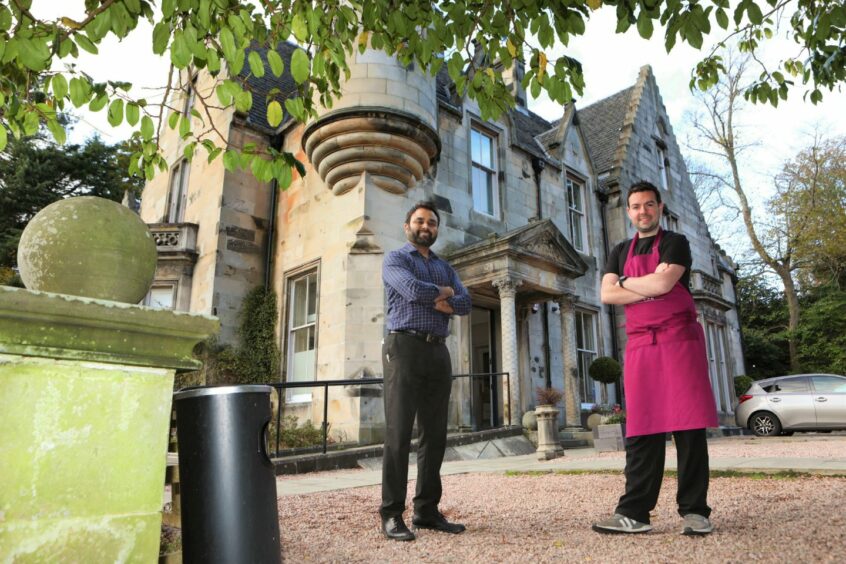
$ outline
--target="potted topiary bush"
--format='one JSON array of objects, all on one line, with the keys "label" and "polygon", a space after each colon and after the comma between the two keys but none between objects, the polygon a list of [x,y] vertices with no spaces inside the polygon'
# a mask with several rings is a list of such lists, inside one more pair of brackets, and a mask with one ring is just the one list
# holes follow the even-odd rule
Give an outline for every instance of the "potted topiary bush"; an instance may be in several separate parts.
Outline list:
[{"label": "potted topiary bush", "polygon": [[622,370],[618,361],[610,357],[599,357],[592,362],[588,369],[588,374],[592,379],[601,383],[601,404],[608,404],[608,398],[607,385],[612,384],[618,381],[622,374]]},{"label": "potted topiary bush", "polygon": [[538,428],[538,445],[537,452],[539,460],[548,460],[560,456],[563,452],[558,436],[557,417],[559,412],[557,405],[563,397],[563,393],[553,388],[545,388],[537,387],[536,393],[537,406],[535,410]]}]

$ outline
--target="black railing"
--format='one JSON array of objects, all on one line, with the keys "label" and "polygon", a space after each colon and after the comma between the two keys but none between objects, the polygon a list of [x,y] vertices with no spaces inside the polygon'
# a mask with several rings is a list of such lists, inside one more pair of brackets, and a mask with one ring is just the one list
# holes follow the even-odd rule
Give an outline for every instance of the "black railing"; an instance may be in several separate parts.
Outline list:
[{"label": "black railing", "polygon": [[[282,425],[282,413],[285,402],[284,392],[288,389],[301,388],[323,388],[323,394],[322,449],[323,454],[327,453],[328,431],[328,391],[330,387],[348,386],[383,385],[383,378],[366,378],[364,379],[323,380],[295,382],[268,383],[277,391],[277,407],[274,457],[279,457]],[[463,378],[489,378],[490,389],[495,390],[495,383],[494,379],[500,376],[506,376],[506,404],[508,415],[508,426],[511,427],[510,390],[510,374],[506,372],[498,372],[496,373],[478,373],[453,375],[452,379]],[[472,389],[470,397],[471,418],[475,424],[475,414]],[[490,427],[494,427],[492,419]]]}]

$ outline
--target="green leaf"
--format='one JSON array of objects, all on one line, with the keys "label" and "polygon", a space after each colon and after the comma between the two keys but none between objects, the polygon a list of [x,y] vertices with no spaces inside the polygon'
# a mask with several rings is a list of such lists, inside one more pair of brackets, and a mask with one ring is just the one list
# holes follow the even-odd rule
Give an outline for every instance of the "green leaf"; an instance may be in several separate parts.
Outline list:
[{"label": "green leaf", "polygon": [[168,118],[168,125],[170,129],[175,129],[179,123],[180,115],[178,112],[172,111]]},{"label": "green leaf", "polygon": [[237,151],[229,149],[225,152],[223,158],[223,163],[226,170],[233,172],[237,170],[239,165],[240,157]]},{"label": "green leaf", "polygon": [[89,97],[89,85],[85,80],[78,78],[72,78],[70,82],[70,94],[71,102],[78,108],[87,102]]},{"label": "green leaf", "polygon": [[308,36],[308,28],[306,20],[301,13],[296,13],[292,19],[291,26],[294,35],[299,42],[305,42]]},{"label": "green leaf", "polygon": [[277,51],[270,49],[267,53],[267,59],[270,66],[271,71],[275,77],[279,77],[283,74],[284,70],[284,63],[281,57]]},{"label": "green leaf", "polygon": [[177,31],[174,35],[174,40],[170,50],[171,60],[175,67],[180,69],[185,68],[190,63],[191,57],[191,52],[186,35],[182,31]]},{"label": "green leaf", "polygon": [[59,145],[63,145],[66,141],[66,131],[58,121],[54,119],[49,119],[51,120],[47,120],[46,126],[53,136],[56,141]]},{"label": "green leaf", "polygon": [[104,94],[100,94],[91,101],[89,105],[89,110],[93,112],[97,112],[104,108],[108,102],[108,97]]},{"label": "green leaf", "polygon": [[209,47],[206,54],[207,66],[208,71],[213,75],[219,72],[221,67],[220,61],[217,50],[213,48]]},{"label": "green leaf", "polygon": [[763,15],[761,10],[759,6],[753,1],[749,1],[747,4],[747,14],[751,23],[758,25],[762,23],[763,19]]},{"label": "green leaf", "polygon": [[143,139],[148,141],[153,139],[154,134],[154,125],[153,121],[150,117],[145,115],[141,120],[141,134]]},{"label": "green leaf", "polygon": [[76,40],[77,45],[86,51],[92,54],[98,54],[98,48],[84,35],[79,33],[74,36]]},{"label": "green leaf", "polygon": [[283,190],[287,189],[290,185],[292,180],[292,172],[291,168],[287,163],[283,163],[281,167],[277,176],[278,187]]},{"label": "green leaf", "polygon": [[642,38],[647,39],[651,38],[653,31],[653,24],[652,20],[646,12],[645,10],[641,10],[638,16],[637,23],[637,29],[639,34]]},{"label": "green leaf", "polygon": [[6,130],[6,129],[1,123],[0,126],[0,151],[4,150],[7,145],[8,140],[8,136]]},{"label": "green leaf", "polygon": [[55,74],[51,79],[51,85],[53,92],[55,98],[62,99],[67,95],[68,91],[68,84],[66,78],[61,74]]},{"label": "green leaf", "polygon": [[184,116],[180,116],[179,121],[179,134],[180,138],[184,138],[190,134],[190,120]]},{"label": "green leaf", "polygon": [[238,111],[246,113],[251,109],[253,101],[252,98],[252,93],[248,91],[242,91],[235,96],[235,106]]},{"label": "green leaf", "polygon": [[291,60],[291,73],[297,84],[302,84],[307,80],[309,75],[310,63],[307,54],[302,49],[298,48],[294,51]]},{"label": "green leaf", "polygon": [[716,11],[716,20],[719,26],[723,29],[727,29],[729,22],[728,16],[724,9],[721,8]]},{"label": "green leaf", "polygon": [[154,27],[153,34],[153,52],[158,55],[162,55],[167,48],[170,37],[170,28],[166,23],[160,22]]},{"label": "green leaf", "polygon": [[236,54],[236,47],[234,37],[232,31],[228,28],[224,27],[220,33],[220,41],[224,57],[230,64],[235,60]]},{"label": "green leaf", "polygon": [[119,99],[113,100],[109,106],[108,113],[108,121],[111,126],[115,127],[119,125],[123,120],[123,100]]},{"label": "green leaf", "polygon": [[126,120],[128,124],[134,127],[137,123],[139,119],[140,113],[139,106],[134,103],[128,103],[125,110]]},{"label": "green leaf", "polygon": [[265,73],[263,61],[257,51],[251,51],[249,55],[248,60],[251,72],[254,76],[259,78],[263,77]]},{"label": "green leaf", "polygon": [[28,68],[35,71],[40,71],[47,68],[50,55],[50,51],[47,45],[45,38],[37,39],[27,39],[19,38],[19,51],[18,56],[21,63]]},{"label": "green leaf", "polygon": [[281,106],[279,102],[274,100],[268,104],[267,109],[267,119],[269,124],[273,127],[275,127],[279,125],[283,119],[284,113]]}]

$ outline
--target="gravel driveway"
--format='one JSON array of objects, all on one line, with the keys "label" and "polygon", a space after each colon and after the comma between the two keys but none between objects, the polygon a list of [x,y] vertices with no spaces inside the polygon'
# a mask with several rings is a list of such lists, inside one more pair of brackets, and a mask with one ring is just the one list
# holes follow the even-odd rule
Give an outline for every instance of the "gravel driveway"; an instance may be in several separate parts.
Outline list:
[{"label": "gravel driveway", "polygon": [[[655,530],[641,537],[602,535],[590,531],[591,522],[612,511],[625,483],[622,474],[552,474],[507,476],[502,474],[480,473],[445,476],[442,509],[449,519],[467,524],[467,532],[456,536],[421,530],[415,543],[399,543],[385,540],[379,529],[378,509],[381,488],[375,486],[328,492],[280,497],[279,507],[283,554],[287,562],[716,562],[846,562],[846,477],[713,477],[709,498],[717,531],[704,538],[680,536],[681,520],[674,507],[676,480],[667,476],[652,520]],[[724,456],[846,457],[846,437],[819,439],[798,436],[790,439],[740,439],[714,442],[710,448],[712,458]],[[601,456],[620,456],[613,452]]]}]

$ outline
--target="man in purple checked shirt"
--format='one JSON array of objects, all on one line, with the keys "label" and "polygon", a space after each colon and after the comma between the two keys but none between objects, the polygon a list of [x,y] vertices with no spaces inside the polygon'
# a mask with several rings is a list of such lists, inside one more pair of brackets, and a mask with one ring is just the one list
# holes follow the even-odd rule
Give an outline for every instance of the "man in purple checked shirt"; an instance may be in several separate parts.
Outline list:
[{"label": "man in purple checked shirt", "polygon": [[418,421],[419,441],[417,455],[418,473],[412,526],[456,534],[465,531],[464,525],[448,522],[437,508],[442,495],[440,470],[446,448],[447,414],[452,380],[450,355],[445,343],[451,315],[468,315],[471,310],[471,299],[452,267],[429,249],[437,239],[440,217],[432,203],[419,202],[407,213],[404,230],[409,243],[385,256],[383,271],[388,303],[387,318],[388,333],[383,343],[384,405],[386,428],[383,457],[382,501],[380,509],[383,533],[391,540],[410,541],[416,537],[406,526],[402,517],[405,507],[410,443],[415,415]]}]

